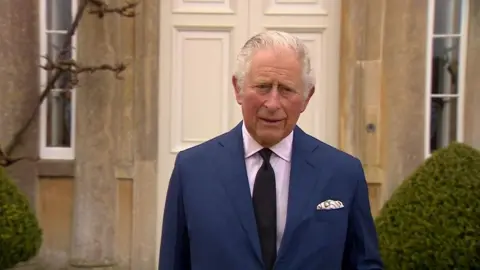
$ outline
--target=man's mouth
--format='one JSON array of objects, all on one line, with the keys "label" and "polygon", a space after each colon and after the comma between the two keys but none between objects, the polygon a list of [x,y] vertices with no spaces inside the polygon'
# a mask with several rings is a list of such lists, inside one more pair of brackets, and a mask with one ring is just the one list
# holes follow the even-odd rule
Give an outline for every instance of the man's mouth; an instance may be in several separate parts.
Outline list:
[{"label": "man's mouth", "polygon": [[283,120],[279,119],[272,119],[260,118],[261,120],[268,123],[273,123],[271,124],[276,123],[277,123]]}]

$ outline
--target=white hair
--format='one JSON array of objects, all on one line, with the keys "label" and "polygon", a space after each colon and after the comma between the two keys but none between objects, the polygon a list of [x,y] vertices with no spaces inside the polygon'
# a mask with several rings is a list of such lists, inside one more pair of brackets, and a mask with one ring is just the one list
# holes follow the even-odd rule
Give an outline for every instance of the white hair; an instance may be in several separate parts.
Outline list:
[{"label": "white hair", "polygon": [[304,43],[297,37],[285,32],[279,31],[266,31],[255,35],[248,40],[244,45],[237,56],[237,62],[234,74],[237,80],[238,87],[242,90],[245,77],[250,69],[251,59],[254,53],[259,49],[281,47],[285,47],[290,48],[297,53],[299,62],[302,64],[302,69],[304,84],[305,85],[304,94],[306,98],[309,94],[310,90],[315,84],[315,78],[312,71],[308,49]]}]

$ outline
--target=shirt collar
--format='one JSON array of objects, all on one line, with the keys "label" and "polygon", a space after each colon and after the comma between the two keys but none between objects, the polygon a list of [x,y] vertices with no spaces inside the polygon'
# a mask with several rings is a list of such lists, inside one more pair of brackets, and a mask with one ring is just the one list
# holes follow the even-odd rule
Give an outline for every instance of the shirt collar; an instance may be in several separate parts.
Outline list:
[{"label": "shirt collar", "polygon": [[[293,135],[293,130],[288,136],[283,139],[278,143],[270,148],[274,153],[285,161],[290,162],[291,158],[292,149]],[[245,125],[243,122],[242,126],[243,144],[244,142],[245,159],[251,156],[259,151],[264,148],[256,141],[255,141],[247,130]]]}]

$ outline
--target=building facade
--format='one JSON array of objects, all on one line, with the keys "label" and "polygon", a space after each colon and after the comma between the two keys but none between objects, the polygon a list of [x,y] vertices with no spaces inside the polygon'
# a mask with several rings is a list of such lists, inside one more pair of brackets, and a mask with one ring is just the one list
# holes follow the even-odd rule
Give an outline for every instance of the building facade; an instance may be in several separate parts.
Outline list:
[{"label": "building facade", "polygon": [[[68,265],[97,268],[115,266],[119,269],[156,269],[164,199],[176,153],[232,128],[241,118],[230,83],[236,53],[251,35],[264,29],[284,30],[298,35],[310,48],[317,80],[315,97],[300,122],[300,126],[318,138],[361,159],[367,176],[373,213],[376,214],[398,185],[434,151],[453,141],[462,141],[480,149],[480,77],[474,72],[480,68],[480,0],[396,0],[235,1],[140,0],[133,18],[107,14],[102,18],[85,12],[68,54],[84,65],[127,63],[120,81],[110,71],[80,74],[78,86],[66,91],[68,80],[60,80],[14,152],[16,156],[41,157],[38,161],[21,161],[8,168],[15,181],[31,200],[44,230],[44,243],[38,257],[30,263],[50,269],[62,269]],[[6,145],[33,111],[39,95],[51,74],[39,67],[43,55],[56,56],[82,0],[35,0],[25,1],[3,0],[0,9],[0,145]],[[121,0],[107,0],[109,8],[125,5]]]}]

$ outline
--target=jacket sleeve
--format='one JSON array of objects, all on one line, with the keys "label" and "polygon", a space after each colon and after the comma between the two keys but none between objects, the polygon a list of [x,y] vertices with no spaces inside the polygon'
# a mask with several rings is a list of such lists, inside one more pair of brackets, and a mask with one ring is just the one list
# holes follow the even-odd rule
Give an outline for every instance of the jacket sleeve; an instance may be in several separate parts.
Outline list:
[{"label": "jacket sleeve", "polygon": [[362,166],[359,160],[357,160],[357,165],[354,169],[354,176],[357,180],[357,183],[349,217],[349,225],[343,261],[343,270],[379,270],[384,269],[379,250],[378,239],[376,230],[370,207],[367,184]]},{"label": "jacket sleeve", "polygon": [[181,152],[177,157],[167,190],[163,219],[159,257],[158,270],[191,270],[190,263],[189,242],[183,199],[179,157]]}]

